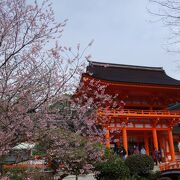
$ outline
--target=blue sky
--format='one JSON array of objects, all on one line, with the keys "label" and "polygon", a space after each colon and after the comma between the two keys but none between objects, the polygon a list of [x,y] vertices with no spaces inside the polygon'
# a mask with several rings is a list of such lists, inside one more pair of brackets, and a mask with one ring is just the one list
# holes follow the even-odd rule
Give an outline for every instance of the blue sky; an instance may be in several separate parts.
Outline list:
[{"label": "blue sky", "polygon": [[79,42],[83,48],[93,39],[95,40],[92,47],[88,49],[87,53],[92,55],[94,61],[97,61],[113,63],[126,64],[163,67],[170,76],[180,80],[180,67],[178,70],[177,65],[178,61],[180,62],[180,54],[169,53],[165,50],[168,36],[170,35],[168,28],[163,25],[160,21],[154,21],[158,19],[149,13],[148,14],[147,8],[154,10],[154,7],[150,6],[149,1],[147,0],[81,0],[52,0],[56,18],[59,22],[65,19],[69,19],[62,38],[62,43],[72,46],[76,46]]}]

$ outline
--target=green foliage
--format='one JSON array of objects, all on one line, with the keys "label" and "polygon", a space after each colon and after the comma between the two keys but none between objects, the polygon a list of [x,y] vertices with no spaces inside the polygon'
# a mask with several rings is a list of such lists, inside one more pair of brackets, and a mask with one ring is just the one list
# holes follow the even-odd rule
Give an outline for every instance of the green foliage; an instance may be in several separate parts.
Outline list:
[{"label": "green foliage", "polygon": [[169,177],[162,177],[158,180],[173,180]]},{"label": "green foliage", "polygon": [[109,148],[106,148],[104,154],[104,156],[106,159],[109,158],[110,154],[111,153]]},{"label": "green foliage", "polygon": [[2,176],[4,177],[8,177],[9,179],[7,180],[29,180],[27,179],[36,180],[42,180],[40,179],[47,180],[51,180],[55,179],[53,178],[53,174],[50,172],[46,173],[48,172],[42,172],[42,170],[38,168],[39,169],[32,168],[34,169],[29,169],[31,168],[24,170],[26,169],[18,168],[12,168],[10,169],[3,169]]},{"label": "green foliage", "polygon": [[66,129],[63,129],[59,128],[61,129],[50,130],[48,134],[41,139],[41,143],[46,145],[47,153],[51,166],[55,174],[60,167],[62,173],[67,174],[75,174],[73,175],[86,174],[91,173],[94,169],[94,164],[102,158],[102,154],[104,150],[104,146],[100,143],[87,137],[84,137],[77,133],[72,132]]},{"label": "green foliage", "polygon": [[4,169],[3,175],[4,174],[8,176],[10,180],[24,180],[27,176],[27,172],[25,170],[18,168],[14,168],[10,169]]},{"label": "green foliage", "polygon": [[130,155],[130,157],[129,155],[125,161],[125,163],[129,169],[131,173],[132,174],[136,174],[141,175],[148,174],[152,169],[153,171],[154,165],[154,163],[152,158],[146,155]]},{"label": "green foliage", "polygon": [[47,153],[47,146],[46,148],[47,144],[40,142],[37,144],[36,144],[33,150],[32,154],[35,155],[46,155]]},{"label": "green foliage", "polygon": [[96,164],[95,166],[95,170],[100,172],[100,174],[98,174],[96,178],[99,180],[117,180],[122,179],[129,176],[129,170],[127,166],[124,163],[121,158],[116,155],[109,155],[108,159],[105,160]]},{"label": "green foliage", "polygon": [[53,175],[52,173],[42,172],[33,172],[32,174],[31,172],[26,180],[28,180],[29,177],[29,180],[54,180]]},{"label": "green foliage", "polygon": [[125,180],[161,180],[158,178],[161,178],[161,174],[158,170],[158,172],[147,174],[143,176],[138,175],[136,174],[135,176],[135,174],[124,179]]},{"label": "green foliage", "polygon": [[124,180],[137,180],[137,178],[134,174],[133,176],[126,177]]},{"label": "green foliage", "polygon": [[153,173],[153,172],[148,175],[148,180],[156,180],[160,178],[162,177],[160,176],[162,176],[160,171],[156,171],[156,172]]}]

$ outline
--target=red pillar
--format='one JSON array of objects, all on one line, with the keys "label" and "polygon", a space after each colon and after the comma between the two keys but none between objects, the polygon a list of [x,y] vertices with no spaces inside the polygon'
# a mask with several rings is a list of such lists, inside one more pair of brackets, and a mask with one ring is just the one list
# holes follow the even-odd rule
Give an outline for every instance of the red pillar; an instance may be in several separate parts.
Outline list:
[{"label": "red pillar", "polygon": [[149,155],[149,147],[148,138],[148,134],[145,134],[144,139],[145,146],[146,154]]},{"label": "red pillar", "polygon": [[153,133],[153,137],[154,149],[158,150],[158,146],[157,133],[156,128],[153,128],[152,133]]},{"label": "red pillar", "polygon": [[174,146],[173,140],[172,129],[170,129],[168,130],[169,144],[170,148],[171,160],[174,161],[175,161],[175,157]]},{"label": "red pillar", "polygon": [[170,160],[168,159],[169,149],[169,144],[167,138],[165,138],[165,155],[166,161]]},{"label": "red pillar", "polygon": [[123,128],[122,131],[123,141],[123,145],[128,155],[128,146],[127,137],[127,133],[126,128]]},{"label": "red pillar", "polygon": [[106,148],[110,149],[110,133],[109,129],[106,129],[105,139],[106,141]]}]

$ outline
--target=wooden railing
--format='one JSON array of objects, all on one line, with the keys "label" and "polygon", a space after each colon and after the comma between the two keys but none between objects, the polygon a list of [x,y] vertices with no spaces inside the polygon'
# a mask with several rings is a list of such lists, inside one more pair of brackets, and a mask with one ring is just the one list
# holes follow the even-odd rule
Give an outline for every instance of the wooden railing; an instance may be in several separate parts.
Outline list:
[{"label": "wooden railing", "polygon": [[163,163],[159,165],[161,171],[164,171],[174,169],[180,169],[180,160],[175,160],[177,161],[167,162]]},{"label": "wooden railing", "polygon": [[3,168],[9,169],[18,168],[22,169],[35,168],[46,168],[51,166],[48,164],[11,164],[9,165],[3,165]]},{"label": "wooden railing", "polygon": [[22,169],[33,168],[46,168],[50,167],[50,163],[48,161],[48,157],[45,155],[36,155],[35,154],[34,159],[29,160],[18,163],[13,164],[9,164],[3,165],[3,168],[11,169],[12,168],[18,168]]},{"label": "wooden railing", "polygon": [[122,116],[127,116],[125,117],[129,116],[130,118],[130,116],[137,117],[167,117],[176,118],[180,118],[180,111],[172,112],[173,111],[163,110],[144,110],[128,109],[99,109],[97,112],[99,116],[115,116],[113,117]]}]

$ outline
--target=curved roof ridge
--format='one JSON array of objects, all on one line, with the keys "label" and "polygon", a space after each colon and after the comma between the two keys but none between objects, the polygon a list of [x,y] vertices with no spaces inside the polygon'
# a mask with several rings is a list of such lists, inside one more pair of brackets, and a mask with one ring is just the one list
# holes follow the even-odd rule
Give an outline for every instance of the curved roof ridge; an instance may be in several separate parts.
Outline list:
[{"label": "curved roof ridge", "polygon": [[92,61],[88,61],[89,63],[89,65],[93,65],[107,67],[118,67],[125,68],[136,69],[147,70],[160,71],[164,71],[163,67],[152,67],[146,66],[132,65],[122,64],[110,63],[100,62]]},{"label": "curved roof ridge", "polygon": [[86,72],[88,73],[93,77],[97,78],[98,79],[107,80],[117,82],[139,83],[165,85],[176,86],[180,86],[180,80],[175,79],[167,75],[163,68],[159,67],[148,67],[144,66],[124,65],[120,64],[104,63],[92,61],[89,61],[89,66],[87,66]]}]

